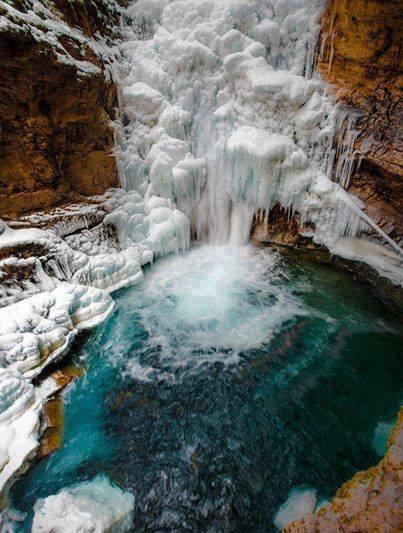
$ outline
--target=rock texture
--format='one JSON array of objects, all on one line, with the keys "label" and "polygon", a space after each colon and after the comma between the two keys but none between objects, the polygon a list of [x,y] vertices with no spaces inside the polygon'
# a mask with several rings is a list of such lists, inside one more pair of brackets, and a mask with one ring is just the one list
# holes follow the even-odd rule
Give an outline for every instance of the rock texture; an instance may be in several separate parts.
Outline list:
[{"label": "rock texture", "polygon": [[311,229],[301,224],[300,216],[296,214],[292,216],[283,208],[277,203],[268,214],[262,210],[255,214],[252,229],[252,239],[255,243],[267,245],[272,244],[280,246],[286,246],[294,248],[314,249],[319,247],[309,238],[303,236],[305,232]]},{"label": "rock texture", "polygon": [[117,103],[114,85],[106,75],[105,66],[96,44],[102,42],[93,39],[95,32],[105,46],[117,15],[107,1],[97,2],[97,7],[89,0],[68,2],[64,0],[37,2],[35,8],[32,0],[16,1],[0,2],[0,16],[3,22],[0,35],[0,216],[13,216],[56,205],[63,201],[76,199],[81,195],[101,194],[108,188],[117,184],[117,170],[113,155],[114,135],[111,123]]},{"label": "rock texture", "polygon": [[398,422],[390,438],[387,453],[384,458],[378,465],[363,472],[359,472],[339,489],[333,501],[320,509],[315,516],[308,516],[292,523],[283,529],[283,533],[315,533],[320,532],[331,533],[374,532],[395,532],[402,531],[403,525],[403,511],[401,505],[401,501],[403,494],[403,409],[401,409]]},{"label": "rock texture", "polygon": [[403,237],[402,200],[403,196],[402,137],[400,126],[402,120],[403,110],[401,101],[402,79],[401,43],[403,30],[402,17],[402,4],[398,1],[370,0],[330,0],[322,25],[322,53],[318,66],[319,73],[333,85],[336,99],[361,111],[362,115],[354,127],[360,132],[355,145],[355,152],[364,156],[360,166],[356,165],[349,190],[365,202],[367,212],[378,225],[397,242],[401,242]]},{"label": "rock texture", "polygon": [[[62,441],[63,419],[63,398],[59,395],[52,397],[45,403],[42,415],[41,434],[40,444],[38,452],[37,458],[41,459],[49,455],[60,448]],[[84,374],[84,369],[73,365],[70,365],[53,372],[50,377],[54,380],[58,389],[57,392],[61,391],[75,379]]]}]

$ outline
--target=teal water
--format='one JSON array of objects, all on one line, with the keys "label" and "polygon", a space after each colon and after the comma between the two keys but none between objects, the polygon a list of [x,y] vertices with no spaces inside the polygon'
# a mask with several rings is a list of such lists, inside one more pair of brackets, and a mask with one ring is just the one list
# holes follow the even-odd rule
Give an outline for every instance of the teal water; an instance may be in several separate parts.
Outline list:
[{"label": "teal water", "polygon": [[134,531],[274,531],[273,518],[293,487],[312,486],[320,497],[330,498],[338,487],[357,471],[378,463],[388,433],[385,429],[395,417],[402,399],[399,321],[394,309],[380,300],[369,285],[332,266],[310,262],[293,255],[282,257],[268,249],[203,247],[160,260],[147,271],[143,283],[117,294],[117,312],[82,344],[76,346],[72,357],[86,366],[88,372],[65,393],[65,424],[61,449],[37,465],[16,484],[12,492],[13,507],[29,514],[16,531],[30,531],[33,502],[66,486],[102,473],[136,496]]}]

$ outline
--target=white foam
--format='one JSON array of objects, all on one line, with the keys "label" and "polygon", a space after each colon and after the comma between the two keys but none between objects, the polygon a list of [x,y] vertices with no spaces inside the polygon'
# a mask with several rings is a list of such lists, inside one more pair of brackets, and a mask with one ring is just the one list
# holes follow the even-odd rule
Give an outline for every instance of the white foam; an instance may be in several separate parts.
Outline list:
[{"label": "white foam", "polygon": [[[165,258],[154,265],[139,288],[139,312],[143,325],[150,337],[147,345],[152,348],[151,353],[159,354],[157,359],[143,360],[141,354],[134,354],[128,365],[130,373],[137,379],[161,379],[161,373],[171,372],[179,368],[195,371],[203,365],[218,362],[225,364],[238,363],[241,352],[260,346],[270,341],[275,333],[280,332],[285,323],[306,312],[298,300],[288,289],[275,283],[282,271],[276,256],[250,247],[205,246],[192,250],[182,255]],[[249,292],[253,286],[253,297]]]}]

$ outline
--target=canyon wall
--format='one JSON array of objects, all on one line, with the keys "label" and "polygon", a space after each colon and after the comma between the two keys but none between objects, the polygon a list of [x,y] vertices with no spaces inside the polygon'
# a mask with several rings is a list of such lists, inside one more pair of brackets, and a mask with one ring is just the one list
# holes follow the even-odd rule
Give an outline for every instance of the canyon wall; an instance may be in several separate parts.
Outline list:
[{"label": "canyon wall", "polygon": [[403,240],[403,226],[402,207],[403,187],[402,183],[403,169],[401,160],[402,146],[402,133],[400,128],[403,112],[401,100],[402,73],[401,47],[403,30],[402,17],[402,2],[398,0],[385,1],[381,0],[330,0],[322,24],[322,42],[324,46],[318,66],[319,73],[332,84],[336,99],[360,111],[362,115],[355,126],[359,133],[355,147],[356,153],[361,152],[362,158],[361,164],[356,166],[348,190],[364,201],[367,214],[388,234],[398,243]]},{"label": "canyon wall", "polygon": [[114,134],[111,125],[117,103],[115,87],[107,71],[102,52],[116,35],[119,12],[119,5],[105,0],[100,2],[59,0],[36,3],[28,0],[0,2],[0,16],[2,21],[0,32],[0,216],[17,217],[23,213],[54,206],[62,202],[79,199],[81,195],[100,194],[118,183],[115,160],[113,156]]}]

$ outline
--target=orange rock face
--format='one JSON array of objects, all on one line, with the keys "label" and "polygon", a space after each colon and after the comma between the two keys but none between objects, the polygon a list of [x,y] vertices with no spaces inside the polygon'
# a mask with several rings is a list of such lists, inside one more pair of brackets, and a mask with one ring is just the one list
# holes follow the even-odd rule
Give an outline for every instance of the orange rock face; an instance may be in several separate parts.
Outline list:
[{"label": "orange rock face", "polygon": [[[73,64],[58,59],[55,49],[49,44],[34,39],[30,29],[15,29],[16,24],[0,31],[0,216],[17,217],[23,213],[49,207],[85,195],[101,194],[107,189],[117,184],[117,173],[115,160],[113,156],[114,136],[110,122],[117,104],[114,85],[105,79],[102,62],[86,45],[62,35],[58,39],[71,58],[88,61],[100,68],[99,72],[81,76]],[[74,25],[83,24],[84,33],[97,32],[102,25],[90,12],[86,14],[85,2],[80,2],[81,10],[75,9],[77,18]],[[67,12],[57,12],[59,17],[71,20],[72,2],[60,2],[54,3]]]},{"label": "orange rock face", "polygon": [[355,194],[365,202],[367,212],[382,229],[398,242],[403,238],[402,196],[403,190],[402,178],[403,172],[401,156],[403,147],[400,127],[403,111],[401,100],[402,80],[401,71],[402,63],[400,50],[403,30],[402,18],[403,14],[401,1],[395,0],[330,0],[323,20],[322,41],[325,45],[324,52],[318,66],[319,71],[333,86],[337,99],[361,111],[363,116],[356,126],[360,131],[356,146],[364,155],[361,165],[354,173],[349,191]]},{"label": "orange rock face", "polygon": [[383,460],[376,466],[366,471],[359,472],[339,489],[333,501],[321,508],[315,516],[307,517],[289,524],[282,532],[287,533],[330,533],[377,532],[381,533],[402,531],[403,525],[403,509],[401,505],[403,493],[403,409],[401,409],[398,422],[392,433],[389,443],[388,451]]}]

